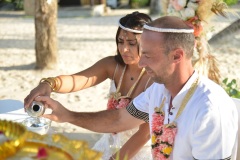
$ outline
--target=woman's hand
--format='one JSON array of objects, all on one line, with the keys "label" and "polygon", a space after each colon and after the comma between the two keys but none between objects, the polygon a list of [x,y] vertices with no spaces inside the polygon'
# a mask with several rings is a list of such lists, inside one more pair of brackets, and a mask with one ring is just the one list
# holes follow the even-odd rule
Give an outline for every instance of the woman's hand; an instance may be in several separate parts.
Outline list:
[{"label": "woman's hand", "polygon": [[46,83],[40,83],[37,87],[32,90],[31,91],[29,95],[24,99],[24,106],[25,108],[29,107],[34,99],[39,96],[50,96],[51,91],[51,87]]}]

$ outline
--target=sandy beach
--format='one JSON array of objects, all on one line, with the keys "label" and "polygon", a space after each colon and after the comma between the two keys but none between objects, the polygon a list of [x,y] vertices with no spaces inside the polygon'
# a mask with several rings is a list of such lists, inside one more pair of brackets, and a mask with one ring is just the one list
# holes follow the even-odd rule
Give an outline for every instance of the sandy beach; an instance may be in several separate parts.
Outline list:
[{"label": "sandy beach", "polygon": [[[14,99],[22,101],[28,94],[39,82],[40,78],[74,73],[82,70],[90,66],[100,59],[106,56],[116,54],[115,34],[117,29],[117,23],[120,17],[135,10],[126,10],[121,12],[113,11],[110,15],[101,17],[81,17],[77,16],[61,17],[58,18],[57,27],[59,63],[58,67],[53,70],[48,70],[40,71],[34,69],[35,65],[35,52],[34,45],[35,41],[34,20],[32,17],[25,17],[23,12],[14,13],[12,15],[8,12],[0,12],[0,99]],[[53,98],[60,101],[63,105],[72,110],[79,111],[95,111],[102,110],[106,108],[107,97],[110,81],[106,80],[101,84],[92,88],[78,92],[69,94],[52,94]],[[223,79],[227,77],[230,79],[235,79],[240,83],[240,32],[227,39],[225,43],[219,47],[212,47],[212,52],[216,57],[218,61],[220,71]],[[88,141],[91,146],[100,135],[72,125],[64,123],[59,124],[51,123],[55,130],[74,139],[84,139]],[[213,18],[211,25],[215,26],[214,34],[220,31],[231,23],[235,19]],[[60,8],[59,13],[71,12]],[[154,20],[158,16],[153,16]]]}]

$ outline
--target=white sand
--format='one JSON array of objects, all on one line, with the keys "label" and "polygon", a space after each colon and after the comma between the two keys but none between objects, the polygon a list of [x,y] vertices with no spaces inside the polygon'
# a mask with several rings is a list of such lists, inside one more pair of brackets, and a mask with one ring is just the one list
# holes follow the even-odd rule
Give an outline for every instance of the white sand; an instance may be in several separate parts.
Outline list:
[{"label": "white sand", "polygon": [[[39,82],[42,77],[56,76],[60,74],[71,74],[82,70],[88,67],[100,59],[106,56],[115,54],[116,47],[115,42],[115,35],[117,28],[117,20],[123,15],[132,11],[129,11],[118,15],[101,17],[81,18],[77,17],[71,18],[59,18],[57,26],[59,49],[59,67],[54,70],[39,71],[34,70],[35,58],[35,54],[34,45],[35,41],[34,20],[31,18],[25,18],[21,16],[8,18],[0,17],[0,99],[15,99],[23,101],[23,100],[28,94]],[[65,106],[70,109],[77,111],[94,111],[101,110],[106,108],[106,98],[109,87],[109,81],[106,81],[101,84],[92,88],[78,92],[69,94],[53,94],[53,98],[60,101]],[[223,78],[228,77],[240,81],[240,34],[236,34],[231,40],[227,42],[219,48],[215,49],[213,53],[219,61],[219,65]],[[66,123],[60,124],[53,123],[54,131],[63,133],[74,139],[87,139],[91,146],[99,135],[75,126]],[[215,19],[214,24],[217,32],[229,24],[232,20],[224,20]]]}]

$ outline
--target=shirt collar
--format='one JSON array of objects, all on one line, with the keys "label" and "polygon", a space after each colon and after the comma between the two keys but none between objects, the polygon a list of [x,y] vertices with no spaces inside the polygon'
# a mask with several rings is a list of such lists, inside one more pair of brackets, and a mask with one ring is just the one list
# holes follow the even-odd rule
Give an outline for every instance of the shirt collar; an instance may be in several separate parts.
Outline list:
[{"label": "shirt collar", "polygon": [[187,93],[192,84],[194,83],[198,76],[197,72],[195,70],[193,74],[194,75],[192,75],[180,91],[174,98],[172,101],[173,107],[178,108],[179,108],[183,100],[183,99]]}]

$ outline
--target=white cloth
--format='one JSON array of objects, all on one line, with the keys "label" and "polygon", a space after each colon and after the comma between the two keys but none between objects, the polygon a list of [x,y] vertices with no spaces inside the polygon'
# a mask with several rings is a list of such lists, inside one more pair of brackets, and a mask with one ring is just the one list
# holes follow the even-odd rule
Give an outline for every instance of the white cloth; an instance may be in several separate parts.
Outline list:
[{"label": "white cloth", "polygon": [[[3,99],[5,100],[0,100],[0,119],[3,120],[13,121],[19,123],[21,123],[26,119],[31,117],[26,113],[24,109],[24,105],[22,101],[11,99]],[[51,134],[55,132],[50,128],[47,127],[49,126],[45,126],[40,128],[25,127],[29,130],[40,134]],[[45,113],[51,113],[51,110],[46,108]],[[47,119],[45,121],[44,119],[46,118],[41,118],[41,122],[43,119],[45,123],[51,121]],[[0,138],[1,140],[1,136]]]},{"label": "white cloth", "polygon": [[[109,133],[105,133],[96,143],[93,147],[92,149],[99,151],[101,151],[103,154],[102,159],[105,160],[109,160],[109,158],[119,150],[128,140],[131,136],[135,134],[138,129],[139,128],[134,128],[136,129],[133,129],[115,134]],[[151,147],[150,140],[145,146],[141,148],[141,150],[130,160],[151,160]],[[116,87],[114,82],[113,80],[111,81],[110,92],[114,92],[116,91]]]},{"label": "white cloth", "polygon": [[240,160],[240,148],[239,150],[240,146],[240,99],[234,98],[232,98],[236,106],[238,113],[238,132],[237,139],[235,143],[235,149],[234,147],[232,154],[233,152],[232,156],[232,160]]},{"label": "white cloth", "polygon": [[3,99],[5,100],[0,100],[0,119],[5,120],[14,120],[14,121],[18,120],[22,120],[28,117],[29,117],[25,111],[24,110],[24,106],[23,102],[19,101],[20,100],[8,99]]},{"label": "white cloth", "polygon": [[[192,97],[188,102],[184,110],[180,116],[176,121],[178,130],[175,138],[174,147],[170,159],[179,160],[206,159],[221,159],[230,157],[235,143],[238,125],[238,117],[236,108],[232,100],[221,87],[205,77],[200,77],[198,85]],[[168,118],[170,123],[174,120],[182,101],[188,90],[197,77],[196,71],[173,100],[173,107],[170,111],[170,115],[168,111],[170,99],[170,95],[168,91],[164,86],[165,85],[155,83],[144,92],[134,99],[133,104],[138,110],[149,114],[149,118],[150,130],[151,130],[152,115],[155,107],[159,107],[164,97],[167,97],[164,106],[165,117],[164,124],[168,123]]]}]

